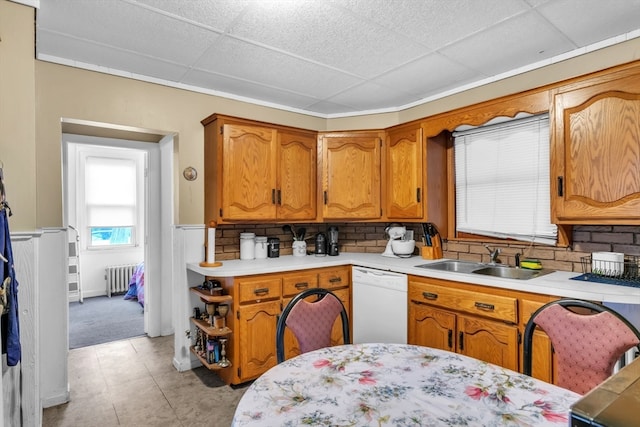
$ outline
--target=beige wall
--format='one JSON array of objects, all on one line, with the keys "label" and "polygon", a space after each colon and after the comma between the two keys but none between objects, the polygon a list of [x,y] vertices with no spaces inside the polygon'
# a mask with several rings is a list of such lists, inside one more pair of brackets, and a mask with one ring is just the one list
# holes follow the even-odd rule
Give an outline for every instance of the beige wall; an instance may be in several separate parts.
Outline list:
[{"label": "beige wall", "polygon": [[175,134],[177,142],[177,162],[178,186],[176,193],[179,218],[175,219],[177,223],[194,224],[203,222],[203,180],[187,181],[180,174],[186,166],[194,166],[198,171],[203,172],[203,128],[200,121],[214,112],[242,116],[264,121],[288,124],[295,123],[302,127],[315,128],[325,125],[323,120],[301,115],[139,81],[44,62],[36,61],[35,69],[37,109],[36,139],[38,172],[37,177],[38,198],[37,211],[37,227],[62,225],[61,165],[59,160],[61,156],[61,119],[75,119],[141,128],[165,134]]},{"label": "beige wall", "polygon": [[34,66],[33,54],[34,50],[34,9],[4,0],[0,0],[0,162],[2,162],[8,201],[14,214],[9,221],[12,230],[33,230],[36,220],[36,186],[35,182],[36,172]]},{"label": "beige wall", "polygon": [[0,60],[0,160],[4,163],[10,201],[16,213],[11,221],[12,230],[29,230],[42,227],[62,226],[61,119],[81,120],[140,128],[156,132],[176,135],[177,144],[176,163],[176,203],[178,215],[175,221],[182,224],[199,224],[203,222],[203,179],[190,182],[182,179],[182,170],[189,165],[203,171],[203,129],[199,121],[214,112],[316,130],[329,130],[383,128],[500,96],[525,90],[640,58],[640,39],[635,40],[544,68],[399,112],[346,118],[323,119],[158,85],[34,60],[33,9],[0,0]]}]

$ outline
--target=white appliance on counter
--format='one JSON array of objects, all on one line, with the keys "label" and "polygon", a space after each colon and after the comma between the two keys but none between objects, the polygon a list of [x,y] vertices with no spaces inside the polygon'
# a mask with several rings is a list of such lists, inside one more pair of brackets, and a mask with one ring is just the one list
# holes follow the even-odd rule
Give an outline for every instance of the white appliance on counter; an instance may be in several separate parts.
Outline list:
[{"label": "white appliance on counter", "polygon": [[354,266],[352,270],[352,309],[353,343],[371,342],[376,343],[407,343],[407,296],[408,280],[407,275],[388,271]]}]

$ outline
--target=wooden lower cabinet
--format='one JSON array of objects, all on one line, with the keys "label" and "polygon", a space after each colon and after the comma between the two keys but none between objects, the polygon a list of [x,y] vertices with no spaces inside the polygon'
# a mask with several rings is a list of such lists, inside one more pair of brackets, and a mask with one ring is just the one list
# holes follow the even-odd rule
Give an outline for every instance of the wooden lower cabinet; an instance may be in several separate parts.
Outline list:
[{"label": "wooden lower cabinet", "polygon": [[518,329],[516,325],[511,325],[491,320],[462,315],[457,317],[458,329],[458,335],[457,348],[459,353],[516,371],[518,370]]},{"label": "wooden lower cabinet", "polygon": [[409,343],[456,352],[514,370],[518,370],[518,328],[514,325],[510,325],[487,319],[463,315],[450,311],[422,304],[415,301],[409,301]]},{"label": "wooden lower cabinet", "polygon": [[457,347],[455,343],[457,327],[456,326],[456,314],[451,312],[440,309],[414,301],[410,301],[408,312],[409,321],[408,328],[408,343],[429,347],[454,351]]},{"label": "wooden lower cabinet", "polygon": [[[537,328],[534,332],[532,343],[532,376],[538,379],[551,383],[555,381],[554,374],[555,370],[554,365],[555,361],[550,339],[541,329]],[[521,304],[523,325],[525,326],[533,313],[544,304],[544,302],[522,299]],[[522,367],[524,362],[522,361]]]},{"label": "wooden lower cabinet", "polygon": [[[331,344],[332,346],[344,344],[342,323],[340,319],[338,318],[335,323],[332,330],[331,339]],[[347,311],[349,318],[351,318],[350,303],[350,288],[344,288],[331,291],[341,300]]]},{"label": "wooden lower cabinet", "polygon": [[238,309],[239,317],[239,323],[237,327],[237,332],[239,345],[237,375],[240,382],[247,381],[256,377],[277,364],[275,345],[275,338],[277,321],[280,313],[280,300],[271,301],[243,306]]},{"label": "wooden lower cabinet", "polygon": [[[287,303],[298,293],[306,289],[319,286],[332,290],[342,301],[350,315],[351,288],[350,283],[351,266],[320,268],[292,272],[236,277],[210,277],[221,282],[225,291],[233,300],[227,319],[229,328],[234,331],[229,338],[228,357],[232,363],[232,367],[216,371],[226,384],[238,384],[253,380],[277,364],[276,344],[275,339],[278,319]],[[287,331],[285,335],[285,358],[291,358],[300,353],[297,341],[291,332]],[[332,345],[342,344],[341,320],[337,319],[332,335]]]},{"label": "wooden lower cabinet", "polygon": [[[522,349],[521,340],[527,320],[536,308],[556,297],[435,279],[409,276],[408,340],[410,344],[421,345],[456,352],[517,371],[521,371],[522,363]],[[534,341],[536,355],[534,376],[549,382],[553,379],[553,366],[550,344],[544,332],[537,332]]]}]

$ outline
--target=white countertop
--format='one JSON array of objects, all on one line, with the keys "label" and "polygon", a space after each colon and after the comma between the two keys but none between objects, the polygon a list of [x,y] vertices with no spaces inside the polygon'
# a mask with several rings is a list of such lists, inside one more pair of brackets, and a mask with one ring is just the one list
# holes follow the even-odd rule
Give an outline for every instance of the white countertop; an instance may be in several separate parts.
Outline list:
[{"label": "white countertop", "polygon": [[536,278],[525,280],[508,279],[469,273],[461,273],[432,270],[416,267],[416,266],[442,260],[426,260],[418,256],[407,258],[394,258],[384,257],[379,254],[361,253],[343,253],[338,256],[329,256],[317,257],[312,255],[303,257],[284,256],[257,260],[237,260],[223,261],[222,266],[214,268],[200,267],[198,263],[187,263],[187,269],[206,276],[227,277],[272,273],[277,273],[315,268],[349,265],[359,266],[391,271],[425,277],[429,277],[541,294],[554,295],[561,297],[570,297],[608,303],[640,304],[640,288],[570,280],[581,273],[558,271]]}]

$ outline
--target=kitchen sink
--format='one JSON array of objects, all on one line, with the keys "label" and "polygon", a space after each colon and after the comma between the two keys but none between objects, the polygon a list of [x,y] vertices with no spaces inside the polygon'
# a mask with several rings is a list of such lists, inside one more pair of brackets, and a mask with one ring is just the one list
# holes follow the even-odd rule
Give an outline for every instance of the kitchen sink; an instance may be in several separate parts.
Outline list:
[{"label": "kitchen sink", "polygon": [[434,270],[462,273],[467,273],[478,274],[496,277],[520,280],[526,280],[538,277],[553,272],[552,270],[531,270],[512,267],[505,265],[493,265],[468,261],[452,260],[446,260],[432,263],[417,265],[416,267]]},{"label": "kitchen sink", "polygon": [[552,272],[551,270],[531,270],[505,266],[500,266],[494,265],[492,266],[488,266],[472,271],[473,274],[479,274],[503,278],[526,280],[548,274]]},{"label": "kitchen sink", "polygon": [[470,273],[478,269],[482,268],[486,266],[486,264],[479,263],[475,262],[454,260],[447,260],[427,264],[417,265],[416,267],[435,270],[444,271],[464,273]]}]

